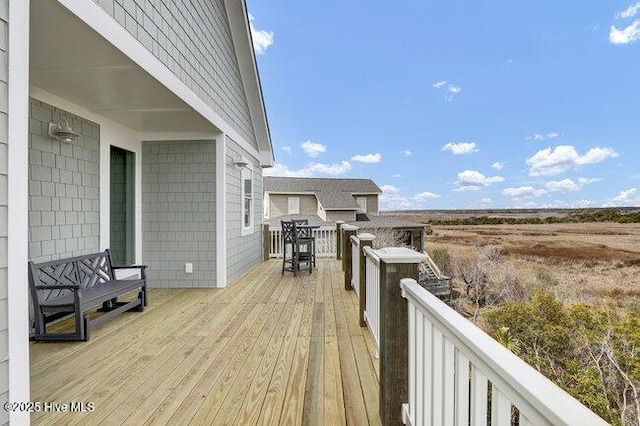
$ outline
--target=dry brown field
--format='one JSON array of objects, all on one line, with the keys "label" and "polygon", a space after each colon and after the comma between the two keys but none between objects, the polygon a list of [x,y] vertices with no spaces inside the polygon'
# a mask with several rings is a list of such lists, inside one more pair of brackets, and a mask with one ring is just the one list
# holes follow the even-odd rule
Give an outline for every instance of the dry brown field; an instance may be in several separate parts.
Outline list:
[{"label": "dry brown field", "polygon": [[552,290],[565,302],[581,301],[599,305],[603,304],[640,312],[640,224],[594,223],[569,223],[561,224],[443,226],[432,226],[433,234],[426,237],[427,252],[440,248],[447,249],[453,257],[477,257],[484,247],[491,246],[498,247],[504,255],[501,262],[517,271],[520,277],[530,286],[543,286]]}]

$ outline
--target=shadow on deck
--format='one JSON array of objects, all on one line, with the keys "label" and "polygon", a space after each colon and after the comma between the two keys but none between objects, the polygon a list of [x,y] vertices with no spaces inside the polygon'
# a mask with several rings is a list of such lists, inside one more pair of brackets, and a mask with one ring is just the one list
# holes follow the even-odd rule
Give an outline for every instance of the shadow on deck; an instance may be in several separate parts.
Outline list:
[{"label": "shadow on deck", "polygon": [[379,424],[378,405],[379,365],[368,329],[359,327],[355,292],[345,290],[339,263],[334,260],[320,260],[314,274],[280,275],[280,261],[265,262],[225,289],[158,289],[150,291],[149,306],[144,313],[125,313],[92,330],[90,343],[31,343],[31,401],[62,403],[68,407],[71,402],[93,403],[94,411],[31,414],[34,424],[266,424]]}]

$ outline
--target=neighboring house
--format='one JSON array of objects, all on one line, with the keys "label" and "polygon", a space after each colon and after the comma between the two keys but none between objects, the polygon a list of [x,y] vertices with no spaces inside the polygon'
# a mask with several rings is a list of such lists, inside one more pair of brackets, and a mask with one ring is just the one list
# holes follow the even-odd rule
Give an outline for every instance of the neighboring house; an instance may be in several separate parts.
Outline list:
[{"label": "neighboring house", "polygon": [[272,219],[293,215],[317,215],[322,221],[333,222],[340,220],[347,222],[378,216],[379,215],[378,198],[382,191],[371,179],[323,178],[273,177],[264,177],[264,186],[265,219]]},{"label": "neighboring house", "polygon": [[[118,263],[143,263],[149,265],[149,285],[160,287],[224,287],[261,260],[263,206],[262,169],[273,165],[273,153],[244,0],[177,1],[173,0],[0,0],[0,241],[0,401],[29,401],[29,310],[27,278],[27,260],[39,262],[112,248]],[[0,422],[28,423],[28,413],[0,410]],[[60,131],[67,123],[78,137],[66,139]],[[193,273],[185,273],[187,263],[192,265]]]}]

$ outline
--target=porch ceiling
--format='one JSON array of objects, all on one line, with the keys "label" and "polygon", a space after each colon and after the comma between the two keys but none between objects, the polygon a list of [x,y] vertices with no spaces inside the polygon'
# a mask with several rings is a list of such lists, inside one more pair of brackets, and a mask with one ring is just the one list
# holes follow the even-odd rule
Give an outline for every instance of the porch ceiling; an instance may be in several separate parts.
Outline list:
[{"label": "porch ceiling", "polygon": [[140,132],[218,132],[217,128],[144,70],[55,0],[31,1],[30,83],[35,86]]}]

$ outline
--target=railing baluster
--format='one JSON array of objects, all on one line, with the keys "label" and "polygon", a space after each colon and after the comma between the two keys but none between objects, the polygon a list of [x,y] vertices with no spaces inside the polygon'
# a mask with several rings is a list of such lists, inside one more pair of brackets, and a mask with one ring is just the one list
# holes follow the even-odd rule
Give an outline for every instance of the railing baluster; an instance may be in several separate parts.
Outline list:
[{"label": "railing baluster", "polygon": [[471,387],[472,391],[471,396],[471,425],[481,425],[486,424],[487,416],[488,390],[488,380],[486,377],[476,366],[472,365],[471,378]]},{"label": "railing baluster", "polygon": [[444,373],[443,406],[444,410],[443,425],[452,426],[454,425],[455,417],[455,397],[456,393],[455,388],[455,347],[451,341],[445,337],[444,340],[444,356],[443,363]]},{"label": "railing baluster", "polygon": [[456,426],[469,426],[470,400],[469,396],[470,388],[470,364],[468,359],[461,351],[457,350],[455,352],[455,369],[456,373],[455,380],[455,410],[456,408],[455,422]]},{"label": "railing baluster", "polygon": [[[425,365],[430,365],[426,363],[427,353],[430,349],[429,345],[425,344],[425,323],[424,316],[418,311],[416,321],[415,343],[416,353],[416,357],[417,363],[413,372],[410,369],[410,381],[411,379],[411,374],[415,374],[415,379],[416,383],[415,390],[415,397],[416,401],[426,401],[425,393],[428,391],[425,388],[424,371]],[[425,424],[425,406],[421,404],[414,407],[416,425],[421,424]]]},{"label": "railing baluster", "polygon": [[414,305],[410,304],[408,306],[409,336],[409,379],[409,406],[412,410],[408,414],[412,425],[417,425],[415,410],[418,405],[417,403],[418,399],[416,392],[417,385],[418,380],[416,372],[417,365],[421,364],[420,362],[416,362],[416,357],[419,356],[419,350],[417,332],[416,309]]},{"label": "railing baluster", "polygon": [[492,386],[491,411],[491,426],[511,426],[511,402],[504,394],[500,392],[497,386]]},{"label": "railing baluster", "polygon": [[433,327],[433,361],[432,368],[433,372],[432,399],[433,400],[432,407],[433,416],[431,425],[439,425],[443,424],[443,389],[444,367],[443,353],[444,351],[444,345],[442,332],[435,327]]}]

